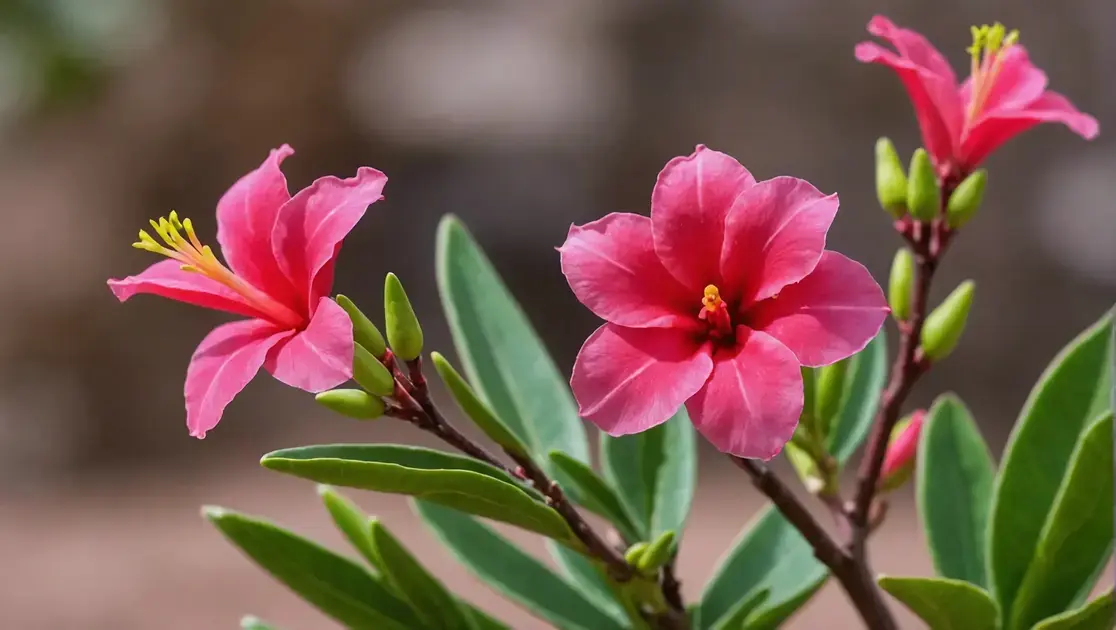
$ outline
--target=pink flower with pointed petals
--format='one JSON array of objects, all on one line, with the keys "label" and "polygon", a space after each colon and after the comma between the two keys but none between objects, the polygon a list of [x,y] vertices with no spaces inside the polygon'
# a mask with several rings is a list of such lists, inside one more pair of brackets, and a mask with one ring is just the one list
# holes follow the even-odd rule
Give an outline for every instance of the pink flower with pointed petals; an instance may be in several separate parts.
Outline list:
[{"label": "pink flower with pointed petals", "polygon": [[949,63],[923,36],[911,30],[900,28],[883,16],[875,16],[868,24],[869,33],[887,40],[896,50],[892,51],[871,42],[862,42],[855,47],[855,55],[859,61],[886,65],[897,73],[912,101],[926,148],[942,176],[962,177],[973,169],[1010,138],[1042,122],[1060,122],[1084,139],[1091,140],[1100,130],[1094,118],[1077,110],[1064,96],[1046,89],[1047,78],[1044,72],[1032,64],[1024,47],[1017,43],[1018,32],[1005,33],[1002,25],[975,29],[970,77],[959,85]]},{"label": "pink flower with pointed petals", "polygon": [[691,156],[674,158],[660,173],[651,199],[651,217],[617,212],[583,226],[573,226],[560,250],[562,269],[576,297],[606,322],[582,345],[570,381],[582,415],[613,436],[638,433],[664,422],[684,404],[697,429],[721,451],[744,457],[771,459],[792,436],[803,406],[802,366],[825,366],[858,352],[879,332],[888,311],[882,290],[863,266],[824,247],[826,234],[838,208],[837,195],[825,196],[805,181],[783,176],[759,182],[731,156],[699,146]]},{"label": "pink flower with pointed petals", "polygon": [[200,243],[189,219],[179,220],[175,213],[151,224],[162,243],[143,231],[135,247],[169,257],[137,275],[107,282],[120,302],[144,292],[249,318],[218,326],[202,340],[190,361],[184,389],[188,428],[192,436],[200,438],[217,425],[226,406],[264,366],[280,382],[314,393],[337,386],[351,377],[354,348],[351,321],[343,309],[328,297],[332,288],[335,260],[344,239],[372,203],[381,199],[387,177],[377,170],[361,167],[353,178],[322,177],[292,197],[279,165],[294,151],[287,144],[271,152],[262,165],[236,182],[217,204],[218,241],[226,262],[222,264],[209,247]]}]

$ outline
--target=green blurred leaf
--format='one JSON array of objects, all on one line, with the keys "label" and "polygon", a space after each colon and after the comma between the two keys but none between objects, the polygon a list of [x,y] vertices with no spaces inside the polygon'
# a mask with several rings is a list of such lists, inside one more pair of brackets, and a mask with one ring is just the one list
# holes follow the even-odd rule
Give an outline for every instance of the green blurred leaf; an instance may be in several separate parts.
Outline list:
[{"label": "green blurred leaf", "polygon": [[753,592],[746,598],[741,600],[712,630],[742,630],[747,628],[746,621],[748,617],[761,606],[770,597],[770,592],[764,588]]},{"label": "green blurred leaf", "polygon": [[415,501],[414,505],[417,512],[438,538],[465,567],[499,593],[520,605],[535,616],[568,630],[623,630],[622,625],[533,557],[527,554],[488,527],[465,514],[425,501]]},{"label": "green blurred leaf", "polygon": [[431,352],[431,360],[447,389],[460,408],[486,436],[505,449],[515,454],[526,455],[529,449],[492,411],[478,396],[475,391],[453,367],[444,356],[437,352]]},{"label": "green blurred leaf", "polygon": [[814,556],[813,549],[773,506],[768,506],[746,527],[729,552],[721,561],[712,578],[707,585],[701,599],[699,615],[702,630],[714,628],[722,619],[731,614],[740,601],[751,597],[761,590],[768,590],[771,595],[756,615],[763,616],[772,611],[787,618],[813,594],[827,575],[827,570]]},{"label": "green blurred leaf", "polygon": [[425,623],[424,627],[440,630],[469,630],[470,624],[454,597],[441,582],[426,570],[418,560],[378,521],[374,520],[369,523],[370,536],[385,579],[410,602],[414,611]]},{"label": "green blurred leaf", "polygon": [[845,378],[845,393],[838,412],[830,430],[829,451],[843,464],[858,449],[869,433],[876,413],[880,394],[884,386],[888,371],[887,360],[886,333],[882,330],[865,349],[853,357]]},{"label": "green blurred leaf", "polygon": [[360,630],[414,630],[418,621],[406,603],[397,598],[363,567],[316,544],[269,522],[217,507],[206,507],[203,512],[206,518],[216,526],[226,538],[279,581],[327,615],[348,627]]},{"label": "green blurred leaf", "polygon": [[1032,391],[1007,445],[995,486],[991,514],[989,557],[989,581],[1002,611],[1010,611],[1035,552],[1041,534],[1079,437],[1086,427],[1108,407],[1109,390],[1112,386],[1111,353],[1112,315],[1108,314],[1072,342],[1052,361]]},{"label": "green blurred leaf", "polygon": [[1033,630],[1111,630],[1116,624],[1116,611],[1114,607],[1113,593],[1110,592],[1094,600],[1083,607],[1048,618],[1035,626]]},{"label": "green blurred leaf", "polygon": [[465,457],[428,449],[387,444],[371,445],[322,445],[284,449],[265,455],[260,463],[267,468],[322,483],[382,492],[410,495],[476,515],[509,523],[572,544],[576,540],[566,523],[557,512],[540,502],[504,472],[487,464]]},{"label": "green blurred leaf", "polygon": [[1011,627],[1022,630],[1051,615],[1058,614],[1073,606],[1079,593],[1091,590],[1099,568],[1105,565],[1111,552],[1113,536],[1113,416],[1111,411],[1090,426],[1082,437],[1071,460],[1068,473],[1054,500],[1049,516],[1039,537],[1038,544],[1017,595],[1011,616]]},{"label": "green blurred leaf", "polygon": [[616,590],[609,582],[606,574],[587,557],[568,548],[548,540],[547,545],[549,551],[565,575],[568,582],[586,598],[591,601],[602,611],[608,614],[620,624],[628,622],[623,605],[616,597]]},{"label": "green blurred leaf", "polygon": [[946,395],[939,398],[930,410],[921,433],[917,460],[916,489],[919,513],[936,570],[943,577],[968,581],[983,588],[987,586],[985,559],[988,519],[995,469],[987,447],[970,413],[963,403],[955,395]]},{"label": "green blurred leaf", "polygon": [[345,497],[329,486],[324,484],[319,486],[318,491],[332,519],[339,530],[360,554],[377,572],[381,571],[368,529],[368,516]]},{"label": "green blurred leaf", "polygon": [[437,280],[442,301],[460,359],[471,384],[502,421],[530,447],[536,459],[550,467],[545,455],[554,449],[583,462],[590,461],[584,428],[566,381],[555,365],[524,313],[476,242],[456,217],[445,216],[439,226],[437,240]]},{"label": "green blurred leaf", "polygon": [[779,628],[821,589],[825,584],[830,576],[826,572],[804,588],[799,589],[795,596],[786,600],[781,604],[760,610],[748,619],[745,626],[746,630],[774,630]]},{"label": "green blurred leaf", "polygon": [[242,618],[240,622],[240,626],[241,630],[279,630],[275,627],[254,616],[249,615]]},{"label": "green blurred leaf", "polygon": [[470,618],[474,630],[511,630],[508,625],[492,617],[481,609],[461,602]]},{"label": "green blurred leaf", "polygon": [[628,540],[638,539],[635,528],[616,494],[589,466],[558,451],[552,451],[549,455],[552,462],[566,477],[568,485],[572,484],[579,503],[585,509],[601,516],[617,527],[620,533]]},{"label": "green blurred leaf", "polygon": [[941,578],[912,578],[880,577],[878,581],[881,587],[926,622],[930,630],[997,630],[999,613],[995,603],[986,591],[965,581]]}]

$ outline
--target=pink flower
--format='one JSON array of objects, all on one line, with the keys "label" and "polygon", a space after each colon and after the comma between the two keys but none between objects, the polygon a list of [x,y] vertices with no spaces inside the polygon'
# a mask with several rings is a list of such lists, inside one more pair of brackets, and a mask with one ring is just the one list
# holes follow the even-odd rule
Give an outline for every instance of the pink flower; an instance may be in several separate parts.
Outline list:
[{"label": "pink flower", "polygon": [[911,415],[909,423],[894,435],[889,443],[881,473],[881,477],[886,485],[897,476],[909,474],[909,467],[913,464],[918,448],[919,439],[926,414],[926,410],[918,410]]},{"label": "pink flower", "polygon": [[335,261],[343,240],[371,204],[381,199],[386,176],[372,168],[360,168],[352,179],[323,177],[292,197],[280,168],[281,162],[294,152],[287,144],[272,151],[262,165],[236,182],[217,204],[218,240],[228,266],[222,264],[209,247],[201,244],[189,219],[179,220],[175,213],[152,224],[163,244],[142,230],[135,247],[169,257],[135,276],[107,281],[112,291],[121,302],[139,293],[149,293],[249,318],[218,326],[202,340],[189,362],[184,389],[189,434],[201,438],[218,423],[225,408],[263,366],[280,382],[311,392],[319,392],[341,384],[351,377],[354,346],[351,323],[345,311],[328,297],[332,288]]},{"label": "pink flower", "polygon": [[684,403],[695,426],[721,451],[745,457],[771,459],[794,433],[803,404],[802,366],[825,366],[858,352],[877,334],[888,312],[882,291],[862,265],[824,248],[826,234],[838,208],[837,195],[824,196],[806,181],[784,176],[759,182],[731,156],[699,146],[691,156],[672,159],[660,173],[651,198],[651,217],[617,212],[583,226],[573,226],[560,252],[563,272],[578,299],[606,322],[586,341],[577,358],[570,381],[582,415],[613,436],[642,432],[667,420]]},{"label": "pink flower", "polygon": [[971,76],[960,86],[946,59],[920,34],[896,26],[885,17],[875,16],[868,24],[868,32],[890,42],[895,48],[895,53],[869,41],[856,45],[855,54],[858,61],[884,64],[893,69],[905,86],[914,107],[926,148],[934,160],[941,175],[958,177],[967,174],[1010,138],[1042,122],[1060,122],[1085,139],[1093,139],[1098,134],[1098,123],[1093,117],[1079,112],[1063,95],[1046,90],[1047,76],[1032,64],[1024,47],[1017,43],[1018,32],[1005,34],[1003,25],[973,29],[974,45],[969,50],[972,57]]}]

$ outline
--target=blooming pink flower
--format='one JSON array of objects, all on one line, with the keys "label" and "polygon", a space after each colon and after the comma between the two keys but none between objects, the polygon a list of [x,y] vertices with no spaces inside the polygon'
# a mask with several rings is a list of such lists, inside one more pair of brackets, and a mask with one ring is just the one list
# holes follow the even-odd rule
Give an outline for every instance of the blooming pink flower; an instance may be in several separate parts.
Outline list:
[{"label": "blooming pink flower", "polygon": [[696,427],[721,451],[745,457],[771,459],[794,433],[804,401],[800,366],[820,366],[838,361],[862,349],[877,334],[888,312],[882,291],[863,266],[824,247],[826,234],[838,208],[837,195],[824,196],[806,181],[784,176],[759,182],[731,156],[699,146],[691,156],[672,159],[660,173],[651,198],[651,217],[616,212],[583,226],[573,226],[560,250],[562,269],[578,300],[607,322],[588,338],[576,359],[571,384],[582,415],[613,436],[640,432],[664,422],[684,403]]},{"label": "blooming pink flower", "polygon": [[885,483],[913,463],[917,452],[920,435],[926,414],[926,410],[918,410],[911,415],[909,423],[896,435],[892,438],[885,455],[881,476]]},{"label": "blooming pink flower", "polygon": [[343,240],[371,204],[381,199],[387,176],[372,168],[360,168],[352,179],[324,177],[291,197],[279,164],[294,151],[286,145],[272,151],[262,165],[236,182],[217,203],[217,235],[227,266],[220,263],[210,248],[201,244],[189,219],[179,220],[176,214],[151,222],[162,244],[142,230],[135,247],[168,256],[139,274],[107,283],[121,302],[139,293],[149,293],[249,318],[218,326],[202,340],[189,362],[184,389],[189,434],[201,438],[218,423],[224,409],[263,366],[280,382],[311,392],[319,392],[340,384],[351,378],[354,347],[351,322],[344,310],[328,297],[332,288],[335,260]]},{"label": "blooming pink flower", "polygon": [[883,16],[875,16],[868,24],[868,32],[890,42],[895,48],[895,53],[869,41],[856,45],[855,54],[858,61],[884,64],[893,69],[905,86],[914,107],[926,148],[942,175],[963,176],[977,166],[992,152],[1012,137],[1042,122],[1060,122],[1087,140],[1098,134],[1098,123],[1093,117],[1079,112],[1063,95],[1046,90],[1047,78],[1044,72],[1032,64],[1024,47],[1016,43],[1018,32],[1005,34],[1001,25],[973,29],[971,76],[960,86],[948,62],[923,36],[911,30],[900,28]]}]

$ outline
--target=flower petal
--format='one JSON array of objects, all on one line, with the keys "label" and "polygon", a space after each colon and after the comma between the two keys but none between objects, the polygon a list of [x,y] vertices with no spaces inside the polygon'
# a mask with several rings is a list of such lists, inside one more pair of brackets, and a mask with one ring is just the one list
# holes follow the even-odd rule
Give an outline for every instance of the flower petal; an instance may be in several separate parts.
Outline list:
[{"label": "flower petal", "polygon": [[825,196],[806,181],[790,177],[779,177],[757,183],[736,198],[725,225],[724,244],[720,265],[728,300],[741,300],[743,307],[778,293],[782,288],[807,276],[816,266],[824,251],[826,235],[838,209],[839,201],[836,194]]},{"label": "flower petal", "polygon": [[882,289],[862,265],[835,252],[826,251],[814,271],[800,282],[787,287],[776,297],[757,304],[749,314],[749,325],[777,339],[794,353],[801,365],[812,366],[828,365],[861,351],[879,331],[889,311]]},{"label": "flower petal", "polygon": [[957,81],[954,73],[948,61],[925,37],[913,30],[898,27],[887,18],[881,15],[876,15],[870,21],[867,27],[868,32],[873,35],[887,40],[893,45],[900,55],[906,58],[916,65],[936,75],[943,77],[955,85]]},{"label": "flower petal", "polygon": [[272,150],[267,158],[258,168],[241,178],[222,196],[217,205],[217,239],[226,262],[231,270],[251,284],[284,303],[301,305],[301,301],[294,301],[293,287],[277,264],[271,245],[272,231],[279,210],[290,198],[285,177],[279,168],[283,160],[293,154],[293,149],[286,144]]},{"label": "flower petal", "polygon": [[187,372],[184,391],[188,428],[192,437],[204,438],[207,432],[217,425],[226,406],[254,377],[265,361],[268,353],[274,346],[293,334],[293,331],[281,330],[269,323],[259,320],[246,320],[221,325],[209,333],[200,343],[191,359]]},{"label": "flower petal", "polygon": [[697,325],[696,313],[701,307],[701,294],[688,295],[685,290],[665,269],[654,250],[651,221],[648,217],[627,213],[613,213],[583,226],[571,226],[565,243],[559,248],[562,270],[576,297],[597,316],[612,323],[628,327],[684,327]]},{"label": "flower petal", "polygon": [[341,384],[351,378],[354,348],[352,323],[346,312],[330,298],[322,297],[307,327],[282,344],[275,347],[267,357],[266,368],[276,379],[288,385],[313,393],[321,392]]},{"label": "flower petal", "polygon": [[295,289],[311,310],[322,296],[329,292],[330,287],[314,281],[322,269],[332,270],[329,264],[339,250],[339,244],[364,214],[368,206],[382,198],[382,192],[387,180],[384,174],[372,168],[361,167],[353,178],[341,179],[334,177],[320,178],[291,198],[278,212],[272,234],[272,246],[275,259]]},{"label": "flower petal", "polygon": [[1067,98],[1056,92],[1048,91],[1024,109],[1013,111],[1003,109],[986,113],[968,133],[961,148],[961,160],[966,168],[972,168],[979,164],[991,153],[1013,137],[1040,123],[1051,122],[1061,123],[1085,140],[1092,140],[1099,132],[1099,125],[1095,118],[1078,110]]},{"label": "flower petal", "polygon": [[718,450],[741,457],[769,460],[779,453],[795,431],[804,403],[801,369],[793,353],[776,339],[762,332],[739,326],[737,330],[737,346],[730,350],[719,350],[714,356],[713,372],[706,385],[686,403],[686,407],[695,426]]},{"label": "flower petal", "polygon": [[580,350],[574,366],[571,384],[582,417],[591,421],[607,433],[617,436],[641,432],[667,421],[704,383],[713,368],[708,346],[699,345],[692,335],[680,330],[657,328],[628,328],[606,323],[591,335]]},{"label": "flower petal", "polygon": [[246,302],[238,293],[211,279],[198,273],[183,271],[178,261],[167,259],[154,264],[139,274],[121,279],[109,279],[108,284],[114,295],[122,302],[138,294],[152,294],[203,307],[255,318],[266,317]]},{"label": "flower petal", "polygon": [[[1047,85],[1047,78],[1044,72],[1032,64],[1024,47],[1019,45],[1014,45],[1006,51],[991,88],[982,105],[982,113],[997,110],[1017,110],[1025,107],[1041,97]],[[966,107],[971,96],[971,78],[966,83],[969,94],[965,95]]]},{"label": "flower petal", "polygon": [[733,201],[741,192],[755,183],[754,178],[740,163],[730,156],[699,145],[692,155],[671,160],[659,174],[652,196],[651,217],[655,249],[666,269],[688,289],[700,293],[706,285],[719,283],[719,266],[725,221]]}]

